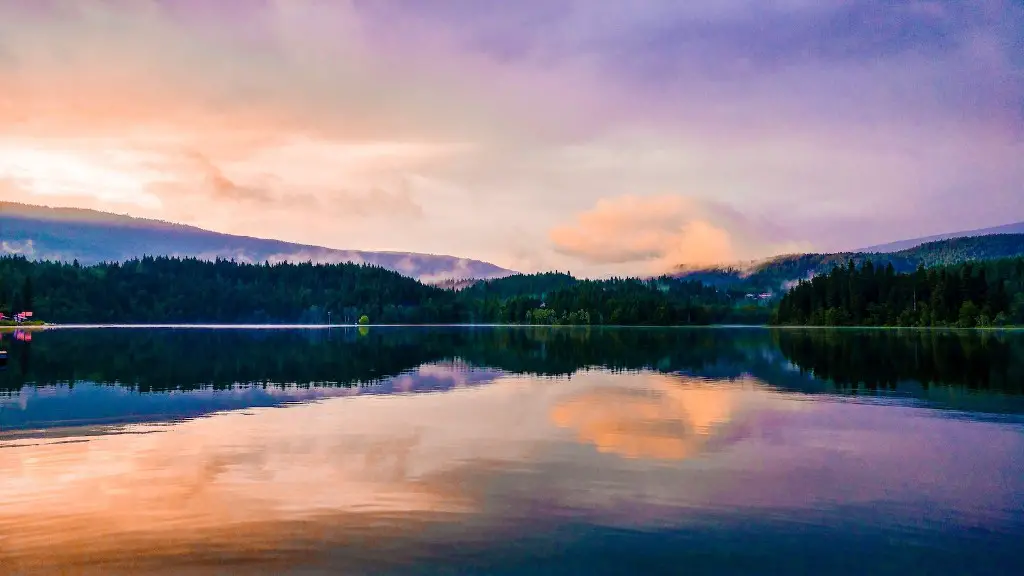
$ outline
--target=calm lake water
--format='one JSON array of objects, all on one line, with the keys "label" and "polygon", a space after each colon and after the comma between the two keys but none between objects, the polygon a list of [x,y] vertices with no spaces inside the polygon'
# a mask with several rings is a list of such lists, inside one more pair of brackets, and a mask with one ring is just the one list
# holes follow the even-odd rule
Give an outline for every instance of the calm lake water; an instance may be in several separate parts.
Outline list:
[{"label": "calm lake water", "polygon": [[10,360],[0,371],[0,573],[587,574],[1024,574],[1024,333],[738,329],[396,328],[319,330],[102,329],[45,331],[24,342],[3,334]]}]

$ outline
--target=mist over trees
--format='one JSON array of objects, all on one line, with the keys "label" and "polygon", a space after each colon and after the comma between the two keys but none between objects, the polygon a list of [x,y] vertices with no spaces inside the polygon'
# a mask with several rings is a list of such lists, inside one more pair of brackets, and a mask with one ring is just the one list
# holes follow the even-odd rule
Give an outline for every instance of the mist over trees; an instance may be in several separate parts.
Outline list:
[{"label": "mist over trees", "polygon": [[520,275],[479,283],[463,291],[445,290],[379,267],[354,264],[254,264],[159,257],[86,266],[77,263],[35,262],[18,256],[0,258],[0,313],[33,310],[35,319],[56,323],[297,323],[302,324],[355,323],[364,316],[374,324],[432,323],[570,325],[628,325],[651,326],[772,323],[786,325],[855,326],[987,327],[1024,324],[1024,258],[973,262],[898,273],[891,263],[879,267],[868,261],[858,266],[852,260],[812,279],[801,281],[782,297],[774,311],[772,301],[692,280],[669,277],[586,280],[562,273]]}]

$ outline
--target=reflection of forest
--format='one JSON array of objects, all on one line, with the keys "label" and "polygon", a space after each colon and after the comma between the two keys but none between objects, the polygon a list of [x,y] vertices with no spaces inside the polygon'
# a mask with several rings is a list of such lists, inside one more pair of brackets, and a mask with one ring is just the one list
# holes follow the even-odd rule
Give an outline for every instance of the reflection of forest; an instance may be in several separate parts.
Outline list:
[{"label": "reflection of forest", "polygon": [[996,391],[1013,394],[1024,394],[1024,338],[1022,334],[966,331],[897,330],[774,330],[771,337],[784,356],[803,371],[819,379],[828,380],[841,389],[895,389],[900,382],[915,381],[924,386],[937,385]]},{"label": "reflection of forest", "polygon": [[85,381],[126,385],[145,391],[229,387],[238,383],[280,385],[354,385],[374,383],[425,364],[458,358],[473,366],[498,368],[509,372],[545,375],[567,375],[586,367],[675,370],[684,367],[697,370],[718,362],[742,363],[748,343],[766,339],[763,330],[738,333],[716,330],[525,328],[374,328],[365,333],[349,330],[322,331],[148,330],[52,330],[39,335],[32,343],[12,343],[10,366],[0,374],[0,388],[12,390],[28,384],[47,385]]},{"label": "reflection of forest", "polygon": [[719,329],[511,328],[373,328],[363,333],[347,329],[328,331],[276,330],[54,330],[38,333],[32,342],[4,341],[11,355],[6,370],[0,371],[0,389],[16,390],[27,384],[41,386],[87,381],[128,386],[143,391],[230,387],[237,384],[352,386],[375,383],[425,364],[458,359],[469,365],[544,376],[569,375],[588,368],[674,372],[719,379],[751,374],[771,385],[803,390],[808,379],[784,368],[789,362],[818,379],[834,382],[841,390],[856,385],[872,388],[890,388],[903,381],[1024,393],[1024,335],[967,332],[901,331]]}]

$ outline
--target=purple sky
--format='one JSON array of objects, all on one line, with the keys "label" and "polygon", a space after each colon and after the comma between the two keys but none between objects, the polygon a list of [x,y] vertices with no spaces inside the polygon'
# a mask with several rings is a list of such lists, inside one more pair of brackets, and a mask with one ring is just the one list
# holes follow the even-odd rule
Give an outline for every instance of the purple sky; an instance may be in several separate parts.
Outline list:
[{"label": "purple sky", "polygon": [[897,239],[1024,220],[1024,3],[1017,0],[939,1],[825,0],[754,1],[482,0],[241,0],[223,1],[7,0],[0,13],[0,197],[38,203],[83,206],[180,221],[213,229],[345,248],[438,252],[478,258],[525,271],[555,268],[586,274],[651,273],[676,265],[750,259],[787,251],[849,249]]}]

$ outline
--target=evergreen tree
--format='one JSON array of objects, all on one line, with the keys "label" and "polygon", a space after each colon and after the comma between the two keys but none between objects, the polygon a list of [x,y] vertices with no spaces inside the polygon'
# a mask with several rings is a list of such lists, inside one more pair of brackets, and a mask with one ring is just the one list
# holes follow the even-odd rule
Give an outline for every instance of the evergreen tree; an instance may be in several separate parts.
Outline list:
[{"label": "evergreen tree", "polygon": [[14,295],[19,311],[32,305],[37,319],[59,323],[324,323],[329,316],[353,323],[364,315],[380,323],[540,323],[570,325],[612,324],[659,325],[725,323],[766,323],[771,310],[763,303],[749,300],[745,294],[720,290],[695,281],[674,278],[583,280],[559,273],[523,275],[482,283],[461,292],[429,286],[383,268],[351,264],[246,264],[226,260],[206,261],[190,258],[151,257],[89,266],[49,262],[33,262],[21,257],[0,257],[0,285],[21,287]]},{"label": "evergreen tree", "polygon": [[781,300],[774,321],[781,324],[912,326],[947,326],[970,327],[1021,323],[1024,303],[1024,258],[963,264],[935,269],[926,269],[920,265],[915,272],[899,274],[889,265],[877,269],[870,261],[858,268],[850,261],[845,268],[834,267],[830,273],[793,287]]},{"label": "evergreen tree", "polygon": [[32,284],[32,279],[30,275],[26,275],[24,279],[21,295],[21,302],[24,310],[29,311],[33,310],[34,298]]}]

